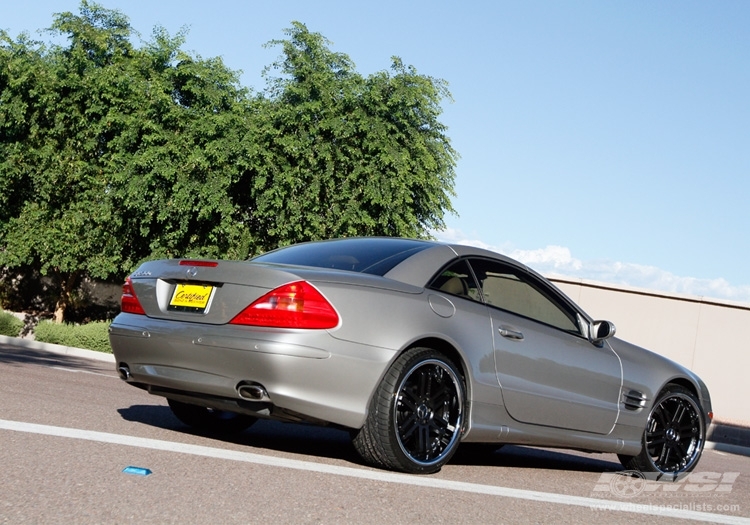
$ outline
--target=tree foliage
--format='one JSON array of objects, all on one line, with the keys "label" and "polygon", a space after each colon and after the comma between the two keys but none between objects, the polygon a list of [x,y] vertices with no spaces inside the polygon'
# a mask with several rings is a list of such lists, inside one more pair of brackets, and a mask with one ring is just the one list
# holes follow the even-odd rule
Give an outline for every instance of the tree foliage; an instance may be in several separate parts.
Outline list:
[{"label": "tree foliage", "polygon": [[6,74],[0,106],[2,204],[11,204],[2,218],[0,264],[7,266],[35,265],[59,286],[58,317],[71,302],[71,294],[82,274],[101,279],[129,272],[141,260],[148,257],[193,256],[243,256],[241,219],[226,190],[235,174],[249,105],[246,91],[239,87],[236,74],[225,68],[219,59],[203,60],[180,52],[183,34],[173,38],[157,27],[151,42],[137,50],[130,42],[132,30],[123,14],[83,2],[80,15],[57,14],[51,31],[68,36],[69,46],[48,49],[25,41],[13,42],[3,34],[2,69]]},{"label": "tree foliage", "polygon": [[281,47],[281,58],[266,70],[266,89],[256,94],[240,85],[237,73],[227,68],[219,58],[206,59],[183,52],[184,31],[173,36],[157,26],[150,40],[138,47],[133,44],[135,33],[124,14],[83,0],[78,13],[55,14],[51,32],[67,37],[67,45],[47,45],[22,35],[15,39],[0,31],[0,268],[31,268],[51,278],[60,292],[56,307],[61,320],[81,276],[103,279],[128,273],[143,259],[163,257],[238,258],[298,241],[357,235],[427,236],[430,229],[442,228],[444,214],[451,211],[456,154],[439,119],[441,99],[450,98],[445,82],[425,76],[393,57],[391,69],[363,78],[346,55],[330,51],[328,40],[295,21],[286,38],[268,44]]},{"label": "tree foliage", "polygon": [[[255,115],[253,143],[261,160],[255,163],[251,183],[256,207],[252,217],[254,230],[265,248],[304,240],[356,235],[427,236],[429,229],[442,229],[444,213],[450,212],[456,154],[439,119],[441,98],[450,96],[443,81],[420,75],[393,57],[391,73],[383,71],[367,77],[358,74],[348,56],[330,51],[323,35],[309,32],[303,24],[295,23],[287,32],[289,39],[270,42],[283,48],[283,55],[267,71],[266,102]],[[269,76],[271,71],[281,73],[278,77]]]}]

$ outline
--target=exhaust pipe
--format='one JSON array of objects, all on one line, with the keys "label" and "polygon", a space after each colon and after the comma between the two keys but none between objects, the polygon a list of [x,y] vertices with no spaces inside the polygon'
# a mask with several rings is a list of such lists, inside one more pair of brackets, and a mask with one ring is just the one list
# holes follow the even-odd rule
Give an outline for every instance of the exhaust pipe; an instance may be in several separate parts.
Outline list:
[{"label": "exhaust pipe", "polygon": [[119,376],[121,379],[126,381],[132,378],[128,365],[123,365],[118,368],[118,372]]},{"label": "exhaust pipe", "polygon": [[259,402],[269,402],[270,398],[264,387],[258,383],[248,382],[241,382],[237,387],[237,393],[244,399]]}]

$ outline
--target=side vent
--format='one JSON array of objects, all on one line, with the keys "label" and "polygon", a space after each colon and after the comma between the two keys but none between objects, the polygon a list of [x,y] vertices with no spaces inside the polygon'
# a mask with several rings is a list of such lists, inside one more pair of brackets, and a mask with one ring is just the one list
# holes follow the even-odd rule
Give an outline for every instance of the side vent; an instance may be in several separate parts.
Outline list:
[{"label": "side vent", "polygon": [[631,390],[627,392],[623,392],[623,397],[622,401],[624,406],[627,410],[636,411],[641,409],[645,407],[646,403],[646,396],[641,392],[635,390]]}]

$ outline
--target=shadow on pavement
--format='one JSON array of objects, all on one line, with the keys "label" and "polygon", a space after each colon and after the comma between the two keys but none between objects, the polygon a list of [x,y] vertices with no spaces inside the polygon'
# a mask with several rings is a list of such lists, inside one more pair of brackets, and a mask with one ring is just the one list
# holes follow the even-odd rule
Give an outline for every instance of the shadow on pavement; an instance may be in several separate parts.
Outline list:
[{"label": "shadow on pavement", "polygon": [[337,428],[280,422],[261,419],[244,432],[233,434],[221,434],[199,431],[185,425],[176,418],[168,407],[161,405],[134,405],[128,408],[123,408],[118,410],[123,419],[160,428],[245,446],[298,454],[344,460],[362,464],[351,443],[348,432]]},{"label": "shadow on pavement", "polygon": [[6,364],[11,366],[29,364],[36,364],[50,366],[70,367],[90,371],[102,371],[113,372],[115,368],[113,364],[70,355],[65,355],[47,351],[27,348],[0,343],[0,364]]},{"label": "shadow on pavement", "polygon": [[459,448],[451,460],[451,464],[500,467],[509,467],[525,469],[556,470],[561,470],[581,472],[592,472],[619,471],[623,470],[622,465],[618,462],[609,461],[598,454],[582,455],[571,453],[558,449],[535,448],[526,446],[506,445],[494,449],[489,445],[482,444],[464,443]]},{"label": "shadow on pavement", "polygon": [[[197,431],[183,424],[173,415],[168,407],[161,405],[135,405],[118,410],[123,419],[196,436],[205,437],[239,445],[301,455],[337,459],[360,465],[365,465],[352,445],[349,432],[336,428],[263,420],[259,420],[250,428],[240,433],[231,435],[220,435]],[[510,467],[524,469],[559,470],[585,472],[622,471],[622,466],[617,462],[608,461],[595,455],[583,456],[555,449],[539,449],[530,447],[507,445],[498,448],[482,444],[464,443],[450,461],[450,465],[500,467]]]}]

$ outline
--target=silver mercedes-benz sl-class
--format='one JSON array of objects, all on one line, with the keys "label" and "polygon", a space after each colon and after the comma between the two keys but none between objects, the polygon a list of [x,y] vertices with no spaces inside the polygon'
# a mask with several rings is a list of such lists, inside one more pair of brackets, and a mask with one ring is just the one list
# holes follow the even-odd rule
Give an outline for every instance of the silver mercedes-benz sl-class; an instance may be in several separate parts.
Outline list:
[{"label": "silver mercedes-benz sl-class", "polygon": [[611,322],[592,319],[545,278],[512,259],[475,247],[401,238],[350,238],[293,245],[244,261],[170,259],[145,262],[124,282],[121,312],[111,325],[110,338],[120,376],[130,384],[166,398],[173,412],[183,423],[204,430],[229,433],[244,430],[259,418],[340,426],[350,430],[355,448],[368,464],[411,473],[433,473],[449,461],[461,442],[535,445],[617,453],[625,468],[648,472],[656,479],[676,479],[695,467],[701,455],[712,414],[708,388],[695,374],[668,359],[613,337],[616,328]]}]

